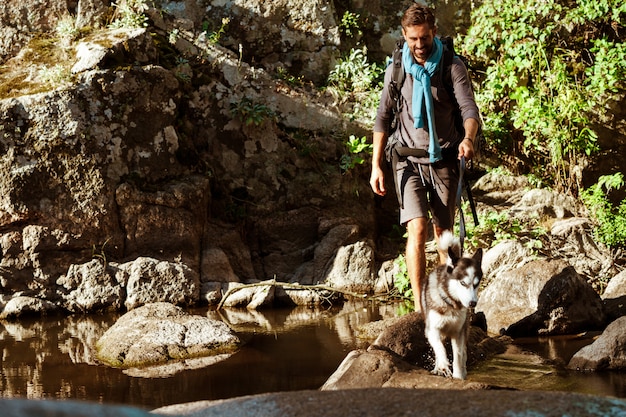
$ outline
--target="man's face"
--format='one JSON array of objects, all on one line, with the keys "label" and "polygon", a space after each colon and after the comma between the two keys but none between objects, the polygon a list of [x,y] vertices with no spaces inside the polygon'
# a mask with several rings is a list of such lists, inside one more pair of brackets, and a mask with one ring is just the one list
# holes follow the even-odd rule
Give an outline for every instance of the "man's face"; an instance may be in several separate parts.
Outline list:
[{"label": "man's face", "polygon": [[436,27],[431,28],[427,23],[421,25],[409,26],[402,29],[403,36],[408,45],[409,49],[412,53],[417,63],[423,65],[431,54],[433,47],[433,43],[436,32]]}]

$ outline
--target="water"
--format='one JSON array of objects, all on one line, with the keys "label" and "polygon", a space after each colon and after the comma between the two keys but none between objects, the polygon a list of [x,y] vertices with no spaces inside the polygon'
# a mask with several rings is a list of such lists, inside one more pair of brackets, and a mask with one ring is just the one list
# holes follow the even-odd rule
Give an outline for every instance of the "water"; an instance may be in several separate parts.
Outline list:
[{"label": "water", "polygon": [[[203,400],[213,400],[269,392],[319,388],[336,369],[349,351],[368,344],[356,337],[357,328],[364,323],[394,316],[394,306],[349,303],[340,308],[317,310],[302,308],[257,312],[226,310],[219,313],[204,310],[193,312],[225,320],[249,341],[239,352],[225,360],[204,368],[180,372],[168,377],[148,378],[132,376],[119,370],[98,365],[94,359],[93,347],[98,338],[116,321],[118,315],[57,317],[0,323],[1,372],[0,377],[0,395],[5,398],[64,399],[86,400],[110,404],[125,404],[151,409],[171,404]],[[470,371],[470,380],[510,386],[522,389],[559,390],[626,397],[626,374],[615,373],[582,374],[563,370],[551,363],[567,361],[576,349],[591,341],[550,339],[521,341],[508,352]]]}]

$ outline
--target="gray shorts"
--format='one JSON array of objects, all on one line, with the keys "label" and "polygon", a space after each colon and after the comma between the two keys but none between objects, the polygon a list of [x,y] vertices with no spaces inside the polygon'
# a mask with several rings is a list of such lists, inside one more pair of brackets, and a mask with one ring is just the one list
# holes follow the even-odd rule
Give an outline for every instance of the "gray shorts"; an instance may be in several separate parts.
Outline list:
[{"label": "gray shorts", "polygon": [[459,165],[456,159],[442,161],[432,164],[419,164],[408,161],[398,164],[397,178],[403,203],[400,209],[400,223],[404,225],[414,218],[428,217],[430,213],[435,226],[446,229],[451,229],[454,225],[454,220],[456,197],[459,178]]}]

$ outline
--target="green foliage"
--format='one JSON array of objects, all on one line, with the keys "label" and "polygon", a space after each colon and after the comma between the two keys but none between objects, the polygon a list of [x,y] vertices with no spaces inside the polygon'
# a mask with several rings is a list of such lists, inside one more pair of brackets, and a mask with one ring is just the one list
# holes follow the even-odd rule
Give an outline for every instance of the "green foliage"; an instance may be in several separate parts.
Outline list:
[{"label": "green foliage", "polygon": [[406,260],[404,255],[399,255],[394,262],[397,269],[397,271],[394,277],[394,287],[400,297],[407,299],[412,299],[413,295],[410,281],[406,264]]},{"label": "green foliage", "polygon": [[120,2],[111,4],[115,7],[114,18],[110,25],[111,28],[140,28],[148,26],[148,17],[144,14],[148,7],[145,0],[121,0]]},{"label": "green foliage", "polygon": [[369,63],[367,57],[367,51],[365,47],[362,49],[352,49],[348,56],[340,59],[334,69],[329,73],[328,84],[343,93],[352,92],[367,92],[375,83],[382,72],[382,68],[378,65]]},{"label": "green foliage", "polygon": [[371,154],[373,150],[373,145],[368,143],[367,138],[364,136],[358,139],[355,135],[351,135],[346,143],[346,146],[349,153],[342,155],[340,165],[344,172],[351,170],[356,166],[364,163],[365,159],[363,153]]},{"label": "green foliage", "polygon": [[466,245],[472,250],[479,247],[486,248],[492,247],[501,242],[509,240],[515,240],[520,242],[533,251],[541,250],[544,246],[542,238],[547,238],[548,232],[546,228],[541,225],[539,218],[523,221],[511,216],[507,210],[496,210],[492,209],[487,211],[478,213],[479,224],[475,225],[471,220],[471,213],[468,202],[464,202],[463,206],[463,210],[466,221]]},{"label": "green foliage", "polygon": [[[472,12],[472,25],[462,43],[461,47],[475,65],[482,67],[482,78],[477,93],[477,99],[486,119],[485,133],[489,144],[508,152],[511,144],[536,165],[545,166],[544,177],[550,178],[553,184],[562,189],[571,189],[579,182],[570,168],[598,150],[597,136],[590,123],[590,116],[595,109],[604,107],[607,101],[626,91],[626,48],[616,37],[617,30],[611,28],[623,25],[626,9],[622,0],[583,0],[573,3],[562,0],[543,1],[539,0],[488,0]],[[505,132],[511,132],[508,139]]]},{"label": "green foliage", "polygon": [[610,247],[626,247],[626,200],[624,200],[616,207],[610,202],[607,196],[612,190],[621,189],[624,185],[624,177],[622,173],[615,173],[617,174],[601,176],[597,183],[588,188],[581,193],[581,198],[592,215],[598,223],[598,227],[594,228],[594,234],[598,240]]},{"label": "green foliage", "polygon": [[351,111],[346,115],[351,119],[360,119],[371,124],[375,118],[375,113],[378,106],[382,89],[382,78],[384,74],[384,67],[375,63],[369,63],[367,57],[365,48],[361,49],[352,49],[350,53],[339,61],[329,75],[328,82],[328,91],[336,95],[340,102],[352,103]]},{"label": "green foliage", "polygon": [[[222,19],[220,28],[216,31],[209,33],[207,37],[208,42],[212,44],[217,44],[219,41],[221,37],[225,32],[230,22],[230,18],[226,17]],[[208,26],[204,27],[204,31],[208,34]]]},{"label": "green foliage", "polygon": [[276,116],[274,112],[264,104],[256,103],[252,102],[249,98],[245,97],[240,101],[235,103],[231,103],[230,109],[233,116],[245,123],[245,125],[249,125],[253,124],[259,126],[269,119],[274,119]]},{"label": "green foliage", "polygon": [[339,26],[340,31],[344,33],[348,37],[353,38],[362,36],[362,32],[359,23],[360,15],[349,11],[345,11],[342,17],[341,22]]},{"label": "green foliage", "polygon": [[59,19],[55,28],[55,32],[62,42],[68,43],[74,40],[78,37],[80,33],[80,29],[76,25],[76,18],[68,14],[63,16]]},{"label": "green foliage", "polygon": [[394,289],[390,295],[395,298],[399,299],[400,303],[397,308],[396,315],[401,316],[414,311],[415,307],[413,292],[411,286],[405,259],[404,255],[401,254],[393,261],[397,271],[394,277]]}]

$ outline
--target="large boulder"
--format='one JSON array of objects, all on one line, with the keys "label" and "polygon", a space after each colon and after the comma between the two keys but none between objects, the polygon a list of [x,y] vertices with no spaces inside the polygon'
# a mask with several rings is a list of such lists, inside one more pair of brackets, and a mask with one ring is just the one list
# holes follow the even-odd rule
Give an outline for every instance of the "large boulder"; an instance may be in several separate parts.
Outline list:
[{"label": "large boulder", "polygon": [[224,322],[186,313],[180,308],[167,303],[152,303],[128,312],[117,321],[96,343],[97,358],[107,365],[120,368],[143,368],[161,364],[171,361],[179,361],[234,352],[242,342],[239,338]]},{"label": "large boulder", "polygon": [[486,417],[505,416],[586,416],[593,415],[611,417],[622,416],[626,403],[623,399],[608,398],[561,392],[526,392],[503,390],[451,390],[386,388],[384,389],[363,389],[328,391],[305,391],[274,393],[216,401],[204,401],[163,407],[152,411],[158,415],[208,417],[262,415],[266,417],[291,417],[316,416],[337,417],[421,416],[445,417],[449,416],[478,415]]},{"label": "large boulder", "polygon": [[537,260],[511,271],[506,272],[494,277],[480,295],[476,310],[485,314],[489,331],[493,333],[503,333],[515,337],[541,335],[569,334],[602,328],[605,323],[605,315],[600,297],[586,281],[567,262],[560,260]]},{"label": "large boulder", "polygon": [[[429,370],[433,368],[434,360],[432,349],[426,339],[424,332],[424,322],[419,313],[410,313],[396,319],[385,320],[383,325],[376,327],[383,330],[366,350],[355,350],[348,354],[344,360],[323,386],[321,390],[334,390],[381,387],[467,389],[485,388],[484,384],[438,377],[430,374]],[[473,366],[479,361],[485,360],[495,354],[504,352],[507,343],[502,340],[490,338],[480,328],[471,326],[468,342],[468,366]]]},{"label": "large boulder", "polygon": [[119,266],[119,274],[123,274],[127,277],[122,278],[127,284],[127,295],[124,305],[129,310],[149,303],[164,302],[186,306],[194,305],[198,302],[200,294],[200,285],[198,273],[184,264],[157,260],[152,258],[140,257],[133,261]]},{"label": "large boulder", "polygon": [[626,369],[626,317],[621,317],[609,325],[598,339],[591,344],[583,348],[574,354],[567,367],[571,369],[586,371],[590,370],[594,371],[607,370],[622,370]]}]

